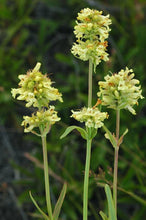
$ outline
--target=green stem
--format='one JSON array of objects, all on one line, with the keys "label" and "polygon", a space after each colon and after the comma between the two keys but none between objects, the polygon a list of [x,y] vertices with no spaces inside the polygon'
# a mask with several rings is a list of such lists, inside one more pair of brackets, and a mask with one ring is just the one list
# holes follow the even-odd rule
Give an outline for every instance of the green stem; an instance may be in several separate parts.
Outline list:
[{"label": "green stem", "polygon": [[88,218],[88,193],[89,177],[90,164],[91,152],[91,144],[92,140],[90,139],[88,139],[87,142],[86,158],[85,172],[84,181],[84,185],[83,200],[83,220],[87,220]]},{"label": "green stem", "polygon": [[89,68],[88,83],[88,107],[92,107],[92,78],[93,66],[91,58],[89,61]]},{"label": "green stem", "polygon": [[48,162],[47,150],[46,141],[46,135],[42,135],[42,141],[43,151],[44,167],[44,172],[45,184],[45,188],[46,198],[47,208],[48,214],[50,218],[50,220],[53,220],[53,217],[51,204],[50,191],[49,181],[49,177]]},{"label": "green stem", "polygon": [[120,110],[117,110],[116,115],[116,133],[117,147],[115,149],[114,164],[114,173],[113,188],[113,197],[115,209],[116,215],[117,217],[117,187],[118,171],[118,157],[119,147],[118,143],[119,137],[120,121]]},{"label": "green stem", "polygon": [[[120,130],[120,110],[117,110],[117,112],[116,112],[116,139],[117,139],[117,143],[119,138],[119,130]],[[117,144],[118,144],[118,143]]]},{"label": "green stem", "polygon": [[[89,137],[87,141],[86,157],[85,172],[84,180],[84,184],[83,201],[83,220],[87,220],[88,218],[88,193],[89,177],[90,162],[91,156],[91,143],[92,141]],[[88,84],[88,107],[92,107],[92,78],[93,66],[91,58],[89,61],[89,67]],[[89,135],[90,137],[91,130],[92,129],[88,129]]]}]

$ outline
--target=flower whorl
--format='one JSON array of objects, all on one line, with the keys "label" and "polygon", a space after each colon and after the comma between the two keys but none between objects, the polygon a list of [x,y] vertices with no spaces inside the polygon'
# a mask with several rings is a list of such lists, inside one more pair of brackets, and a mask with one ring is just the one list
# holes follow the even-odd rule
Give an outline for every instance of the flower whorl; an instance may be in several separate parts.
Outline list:
[{"label": "flower whorl", "polygon": [[83,108],[79,111],[74,111],[72,110],[73,115],[72,113],[71,117],[75,118],[76,120],[81,122],[85,122],[85,125],[88,127],[92,127],[96,129],[101,127],[103,126],[103,122],[101,121],[104,121],[108,116],[109,115],[105,112],[100,112],[98,108],[89,108],[89,107],[87,108],[85,107]]},{"label": "flower whorl", "polygon": [[115,73],[110,76],[111,75],[107,75],[104,79],[105,79],[105,81],[101,81],[99,82],[100,90],[97,94],[99,98],[101,95],[102,99],[102,105],[104,105],[108,107],[116,110],[125,109],[129,110],[132,114],[136,114],[135,110],[133,109],[133,105],[138,104],[138,99],[143,99],[141,87],[139,84],[140,83],[139,80],[135,79],[134,78],[134,74],[132,69],[128,69],[127,66],[125,70],[122,69],[119,73]]}]

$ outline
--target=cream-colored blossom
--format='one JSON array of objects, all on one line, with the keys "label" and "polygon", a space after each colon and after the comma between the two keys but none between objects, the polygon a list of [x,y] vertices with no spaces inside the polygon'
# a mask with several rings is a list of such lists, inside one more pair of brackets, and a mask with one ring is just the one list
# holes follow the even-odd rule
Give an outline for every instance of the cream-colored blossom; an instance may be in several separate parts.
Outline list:
[{"label": "cream-colored blossom", "polygon": [[21,125],[25,127],[24,132],[29,132],[33,131],[34,128],[40,128],[42,125],[44,129],[47,128],[49,129],[49,126],[54,124],[56,122],[60,120],[61,119],[57,116],[57,112],[54,109],[56,108],[53,106],[48,106],[50,107],[46,110],[37,111],[34,115],[33,113],[31,117],[27,116],[23,116],[23,120],[24,119]]},{"label": "cream-colored blossom", "polygon": [[71,51],[73,55],[80,59],[85,61],[91,59],[94,65],[94,71],[96,67],[100,62],[101,62],[101,60],[107,61],[108,59],[108,54],[106,51],[108,44],[106,40],[108,38],[110,29],[109,26],[111,24],[111,20],[108,15],[104,16],[101,11],[85,8],[78,13],[76,24],[74,28],[74,33],[77,39],[72,48]]},{"label": "cream-colored blossom", "polygon": [[103,41],[108,38],[109,32],[112,29],[108,28],[111,23],[111,19],[109,19],[109,15],[104,16],[102,11],[95,10],[93,9],[86,8],[82,10],[78,14],[78,15],[76,23],[77,24],[74,28],[74,33],[78,39],[82,40],[83,39],[87,39],[100,40],[101,42],[105,42]]},{"label": "cream-colored blossom", "polygon": [[89,107],[87,108],[85,107],[79,111],[74,111],[72,110],[73,115],[72,113],[71,117],[75,118],[76,120],[81,122],[85,122],[85,125],[88,127],[94,127],[95,129],[99,128],[103,126],[103,122],[108,116],[109,115],[105,112],[100,112],[98,108],[89,108]]},{"label": "cream-colored blossom", "polygon": [[20,82],[19,83],[19,88],[15,89],[12,89],[12,96],[15,98],[17,95],[17,99],[26,101],[26,107],[34,106],[39,108],[47,106],[50,101],[58,100],[62,102],[62,95],[56,88],[52,87],[52,83],[50,79],[50,78],[47,77],[47,75],[43,75],[39,70],[41,65],[42,64],[38,63],[37,64],[32,71],[28,71],[26,75],[19,75]]},{"label": "cream-colored blossom", "polygon": [[88,41],[80,41],[80,43],[74,43],[74,45],[72,47],[71,51],[76,57],[82,59],[80,60],[86,61],[90,59],[91,59],[94,65],[94,68],[96,68],[96,67],[102,60],[107,61],[109,60],[107,51],[106,53],[107,41],[103,42],[105,43],[100,43],[96,41],[92,41],[86,40]]},{"label": "cream-colored blossom", "polygon": [[98,97],[102,97],[102,105],[104,105],[108,107],[116,110],[125,109],[129,110],[132,114],[136,114],[135,110],[133,109],[133,105],[138,104],[138,99],[143,99],[141,87],[139,84],[140,83],[139,80],[135,79],[134,78],[135,74],[134,74],[132,69],[128,69],[127,66],[125,70],[122,69],[119,73],[115,73],[110,76],[111,75],[107,75],[104,79],[106,80],[104,81],[99,81],[100,91],[97,93]]}]

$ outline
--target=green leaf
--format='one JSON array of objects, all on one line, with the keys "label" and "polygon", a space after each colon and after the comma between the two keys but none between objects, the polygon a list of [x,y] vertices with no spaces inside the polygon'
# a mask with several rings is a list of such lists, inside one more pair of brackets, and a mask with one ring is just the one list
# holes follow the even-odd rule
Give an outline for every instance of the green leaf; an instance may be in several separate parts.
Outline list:
[{"label": "green leaf", "polygon": [[70,126],[70,128],[69,126],[61,136],[60,139],[61,139],[67,136],[72,130],[77,129],[80,133],[83,138],[87,140],[87,133],[83,128],[76,126]]},{"label": "green leaf", "polygon": [[97,129],[93,128],[92,127],[91,135],[91,139],[92,139],[96,136],[97,132]]},{"label": "green leaf", "polygon": [[116,213],[115,214],[115,209],[112,196],[110,188],[106,183],[105,187],[106,197],[107,195],[108,206],[109,220],[117,220]]},{"label": "green leaf", "polygon": [[128,129],[125,130],[125,131],[121,136],[118,141],[118,146],[120,146],[123,141],[124,136],[128,133]]},{"label": "green leaf", "polygon": [[41,219],[42,219],[42,215],[37,213],[29,213],[30,216],[34,218]]},{"label": "green leaf", "polygon": [[106,126],[103,126],[103,127],[106,132],[105,137],[110,140],[111,143],[114,148],[118,147],[117,146],[117,142],[115,136],[110,132]]},{"label": "green leaf", "polygon": [[99,213],[101,216],[103,220],[108,220],[108,218],[105,214],[105,212],[104,214],[101,210]]},{"label": "green leaf", "polygon": [[63,186],[62,190],[59,197],[54,209],[53,216],[54,220],[58,220],[58,219],[61,209],[63,203],[67,188],[67,184],[66,182]]},{"label": "green leaf", "polygon": [[41,213],[45,220],[50,220],[50,218],[42,211],[33,197],[31,193],[31,191],[29,191],[29,194],[32,201],[40,213]]}]

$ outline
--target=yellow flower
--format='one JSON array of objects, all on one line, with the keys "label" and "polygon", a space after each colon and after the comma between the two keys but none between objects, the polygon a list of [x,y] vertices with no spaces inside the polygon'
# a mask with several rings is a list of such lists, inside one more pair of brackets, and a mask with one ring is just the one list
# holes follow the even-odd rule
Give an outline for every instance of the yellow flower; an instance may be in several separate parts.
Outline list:
[{"label": "yellow flower", "polygon": [[75,57],[79,58],[84,61],[90,60],[91,58],[94,65],[94,69],[95,71],[96,66],[102,61],[100,60],[109,61],[108,54],[106,51],[107,44],[106,40],[104,43],[98,43],[98,41],[92,41],[88,40],[86,41],[81,41],[78,43],[74,43],[72,47],[71,51],[74,55]]},{"label": "yellow flower", "polygon": [[28,107],[32,106],[40,108],[43,107],[47,107],[49,102],[51,101],[58,100],[62,102],[62,95],[56,88],[52,87],[52,83],[50,79],[50,78],[47,77],[47,75],[43,75],[39,70],[41,65],[42,64],[38,63],[37,64],[32,71],[28,71],[26,75],[19,75],[20,82],[19,83],[19,88],[15,89],[12,89],[12,96],[15,98],[17,95],[17,99],[26,101],[26,107]]},{"label": "yellow flower", "polygon": [[74,28],[74,33],[77,39],[76,43],[74,43],[72,48],[71,51],[73,55],[80,59],[85,61],[91,59],[94,65],[94,71],[96,67],[101,61],[102,60],[107,61],[108,59],[108,54],[106,51],[108,44],[106,40],[108,38],[110,29],[109,26],[111,23],[111,19],[109,19],[109,15],[106,16],[102,15],[102,11],[95,10],[87,8],[85,8],[78,13],[76,24]]},{"label": "yellow flower", "polygon": [[138,104],[138,99],[142,99],[143,97],[141,94],[142,92],[139,80],[133,78],[135,76],[132,69],[128,69],[127,66],[125,70],[122,69],[119,73],[115,73],[110,76],[111,75],[107,75],[104,79],[106,80],[104,81],[99,81],[100,91],[97,93],[98,97],[102,97],[102,104],[108,107],[116,110],[125,109],[129,110],[132,114],[136,114],[135,110],[133,109],[133,105]]},{"label": "yellow flower", "polygon": [[49,129],[49,126],[53,125],[55,123],[61,119],[57,116],[57,112],[54,109],[56,108],[53,106],[48,106],[50,107],[46,110],[37,111],[36,114],[32,114],[32,116],[31,117],[27,116],[24,116],[23,119],[24,119],[21,125],[25,127],[24,132],[29,132],[33,131],[34,128],[41,128],[41,125],[44,129],[47,128]]},{"label": "yellow flower", "polygon": [[82,10],[78,14],[78,15],[76,23],[77,24],[74,28],[74,33],[78,39],[82,40],[83,39],[88,39],[99,40],[100,42],[104,42],[104,40],[108,38],[109,32],[112,29],[108,28],[111,23],[111,19],[109,19],[109,15],[104,16],[103,14],[102,16],[102,11],[95,10],[93,9],[86,8]]},{"label": "yellow flower", "polygon": [[102,121],[108,117],[108,114],[105,112],[100,112],[98,108],[89,108],[89,107],[87,108],[85,107],[79,111],[74,111],[72,110],[73,115],[72,113],[71,117],[75,118],[76,120],[81,122],[85,122],[85,125],[88,127],[94,127],[95,129],[99,128],[103,126],[103,122]]}]

